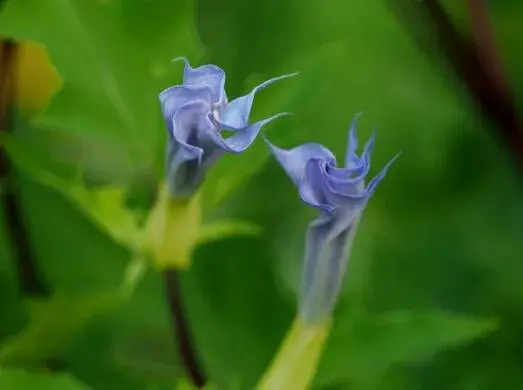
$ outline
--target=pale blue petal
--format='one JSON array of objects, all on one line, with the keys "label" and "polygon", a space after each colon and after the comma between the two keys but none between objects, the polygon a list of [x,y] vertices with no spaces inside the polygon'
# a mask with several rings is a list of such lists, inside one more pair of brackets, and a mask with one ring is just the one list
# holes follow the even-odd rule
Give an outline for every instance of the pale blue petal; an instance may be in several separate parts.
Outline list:
[{"label": "pale blue petal", "polygon": [[355,114],[355,116],[350,125],[347,149],[345,160],[345,165],[347,168],[351,168],[354,166],[358,159],[356,152],[357,151],[358,143],[356,131],[357,131],[357,126],[361,113]]},{"label": "pale blue petal", "polygon": [[281,76],[268,80],[257,86],[248,94],[235,99],[229,103],[221,114],[220,120],[231,128],[236,129],[242,128],[247,125],[254,97],[257,92],[277,81],[297,75],[298,73],[289,74]]},{"label": "pale blue petal", "polygon": [[329,180],[342,182],[347,183],[356,183],[364,179],[368,172],[368,166],[363,159],[359,159],[356,165],[352,168],[340,168],[332,166],[327,167],[327,171],[326,172],[329,178]]},{"label": "pale blue petal", "polygon": [[287,150],[277,147],[266,140],[267,143],[271,152],[286,172],[292,181],[297,185],[306,180],[306,167],[308,162],[312,160],[321,160],[329,162],[335,162],[335,156],[326,148],[320,144],[314,143],[307,143],[291,149]]},{"label": "pale blue petal", "polygon": [[163,115],[168,127],[171,132],[172,130],[172,123],[175,112],[181,107],[186,104],[197,100],[202,101],[211,102],[211,94],[210,89],[206,86],[173,86],[162,91],[159,96]]},{"label": "pale blue petal", "polygon": [[382,169],[369,183],[366,190],[367,196],[371,196],[375,191],[379,183],[385,176],[388,170],[392,164],[401,154],[401,152],[400,152],[385,165]]},{"label": "pale blue petal", "polygon": [[335,163],[335,157],[328,149],[321,145],[316,143],[308,143],[289,150],[282,149],[275,146],[266,140],[271,152],[296,186],[303,201],[312,206],[330,212],[330,208],[326,205],[323,190],[325,180],[322,174],[321,166],[330,163]]},{"label": "pale blue petal", "polygon": [[325,298],[324,293],[325,289],[325,277],[327,274],[323,254],[329,249],[327,239],[331,223],[331,216],[323,215],[321,217],[311,222],[307,230],[305,250],[302,272],[301,289],[299,297],[299,316],[305,323],[312,324],[319,322],[325,315]]},{"label": "pale blue petal", "polygon": [[371,155],[374,147],[374,144],[376,135],[376,131],[374,130],[366,144],[365,144],[363,153],[361,158],[367,166],[367,168],[370,168]]},{"label": "pale blue petal", "polygon": [[242,129],[231,128],[225,123],[217,122],[221,129],[230,130],[235,130],[234,134],[226,138],[225,138],[218,132],[212,132],[208,135],[216,145],[228,152],[237,154],[242,152],[248,148],[254,141],[262,127],[277,118],[289,114],[287,113],[281,113],[271,117],[254,123]]},{"label": "pale blue petal", "polygon": [[350,221],[347,227],[331,239],[327,258],[324,260],[326,264],[326,282],[324,310],[325,312],[325,317],[329,317],[334,309],[339,298],[346,274],[350,251],[357,229],[358,221],[361,211]]},{"label": "pale blue petal", "polygon": [[222,69],[215,65],[210,64],[201,66],[196,68],[192,68],[188,60],[184,57],[180,57],[173,60],[174,61],[178,61],[180,60],[184,62],[184,71],[183,82],[185,86],[208,86],[211,92],[212,100],[214,103],[223,102],[226,98],[224,89],[225,87],[225,73]]},{"label": "pale blue petal", "polygon": [[326,161],[317,159],[311,159],[306,166],[305,178],[303,182],[297,185],[301,199],[307,204],[320,210],[327,214],[333,213],[334,209],[329,200],[327,192],[330,190],[324,173],[325,169]]},{"label": "pale blue petal", "polygon": [[172,120],[172,134],[174,139],[181,144],[187,144],[189,145],[198,146],[198,136],[203,132],[208,132],[209,122],[204,119],[210,115],[210,106],[206,101],[200,100],[195,100],[195,101],[187,103],[177,109]]},{"label": "pale blue petal", "polygon": [[[335,214],[324,214],[317,219],[311,222],[307,230],[304,262],[302,272],[302,282],[299,303],[299,315],[301,320],[308,324],[316,324],[326,320],[331,315],[340,293],[343,283],[349,258],[349,252],[356,230],[359,214],[355,215],[348,223],[338,221],[339,215]],[[344,230],[337,230],[337,225],[344,226]]]},{"label": "pale blue petal", "polygon": [[167,145],[166,165],[167,171],[167,181],[171,194],[178,196],[190,196],[199,184],[203,177],[204,172],[201,171],[200,167],[205,151],[199,141],[199,133],[210,131],[204,127],[209,125],[204,119],[209,116],[210,106],[206,101],[201,100],[197,100],[181,106],[175,112],[172,120],[171,129],[168,136]]}]

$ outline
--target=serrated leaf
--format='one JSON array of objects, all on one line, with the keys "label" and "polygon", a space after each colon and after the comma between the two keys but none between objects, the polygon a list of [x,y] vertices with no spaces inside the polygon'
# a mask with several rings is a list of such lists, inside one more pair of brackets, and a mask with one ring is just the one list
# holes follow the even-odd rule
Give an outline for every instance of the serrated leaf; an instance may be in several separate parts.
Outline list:
[{"label": "serrated leaf", "polygon": [[435,310],[418,312],[396,311],[374,316],[364,316],[355,319],[350,325],[347,318],[340,318],[332,332],[316,383],[326,385],[334,381],[360,383],[378,378],[394,365],[423,361],[442,351],[464,345],[486,335],[496,329],[497,323],[494,319],[470,317]]},{"label": "serrated leaf", "polygon": [[32,372],[20,369],[1,367],[0,370],[0,388],[7,390],[24,390],[34,388],[32,389],[45,390],[88,390],[89,388],[75,379],[71,376],[66,374],[57,374],[41,372]]}]

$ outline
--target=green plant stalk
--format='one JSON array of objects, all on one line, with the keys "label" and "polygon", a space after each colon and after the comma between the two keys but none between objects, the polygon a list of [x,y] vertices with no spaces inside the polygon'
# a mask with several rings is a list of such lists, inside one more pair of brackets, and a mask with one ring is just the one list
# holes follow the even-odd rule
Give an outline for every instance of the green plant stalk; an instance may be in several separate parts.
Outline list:
[{"label": "green plant stalk", "polygon": [[257,387],[258,390],[300,390],[310,388],[316,372],[324,346],[330,332],[332,322],[330,319],[319,324],[313,325],[303,324],[298,317],[293,323],[280,348],[276,356]]},{"label": "green plant stalk", "polygon": [[198,241],[201,225],[202,213],[200,201],[198,194],[188,199],[178,199],[171,196],[166,186],[161,184],[158,199],[150,213],[146,223],[142,245],[144,249],[152,254],[157,268],[161,270],[185,270],[189,268],[192,253]]}]

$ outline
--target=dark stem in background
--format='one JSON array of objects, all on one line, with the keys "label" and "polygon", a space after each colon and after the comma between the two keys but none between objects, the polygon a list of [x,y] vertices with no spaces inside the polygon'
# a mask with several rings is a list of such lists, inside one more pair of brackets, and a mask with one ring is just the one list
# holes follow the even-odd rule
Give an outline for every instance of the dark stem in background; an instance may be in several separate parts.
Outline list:
[{"label": "dark stem in background", "polygon": [[197,388],[203,388],[207,380],[204,371],[198,362],[195,349],[191,341],[190,331],[184,311],[183,304],[181,297],[181,291],[179,277],[179,272],[175,270],[167,270],[163,272],[165,285],[165,290],[168,306],[172,319],[180,358],[190,379]]},{"label": "dark stem in background", "polygon": [[[10,162],[4,148],[0,148],[0,177],[4,184],[4,190],[1,196],[1,202],[7,228],[7,234],[12,246],[13,257],[17,267],[19,279],[19,289],[22,294],[47,295],[47,290],[38,275],[35,259],[30,240],[25,226],[24,219],[17,182]],[[8,133],[12,131],[15,101],[15,79],[17,44],[10,40],[0,41],[0,132]]]},{"label": "dark stem in background", "polygon": [[486,72],[490,74],[496,84],[497,89],[504,92],[510,100],[510,88],[504,73],[503,65],[501,60],[501,56],[496,46],[494,30],[489,18],[487,5],[485,0],[467,0],[469,18],[473,41],[483,63]]},{"label": "dark stem in background", "polygon": [[511,92],[503,76],[502,63],[495,48],[493,35],[488,18],[485,3],[480,0],[468,0],[469,9],[473,33],[473,40],[462,33],[456,28],[451,19],[438,0],[387,0],[398,18],[404,20],[411,34],[425,51],[442,52],[451,68],[468,89],[473,99],[481,111],[484,117],[492,122],[497,130],[497,134],[516,157],[519,168],[523,170],[523,130],[517,108]]}]

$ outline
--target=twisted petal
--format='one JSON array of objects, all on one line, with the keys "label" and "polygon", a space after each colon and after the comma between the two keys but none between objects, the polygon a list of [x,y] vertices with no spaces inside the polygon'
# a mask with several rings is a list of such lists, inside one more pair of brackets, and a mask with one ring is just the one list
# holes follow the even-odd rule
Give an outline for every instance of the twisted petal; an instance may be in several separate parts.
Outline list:
[{"label": "twisted petal", "polygon": [[350,182],[355,183],[363,179],[368,174],[370,167],[370,158],[374,144],[376,132],[373,132],[371,136],[365,145],[363,153],[361,157],[358,157],[356,153],[357,145],[357,139],[355,131],[358,116],[357,115],[352,123],[349,132],[349,139],[345,162],[345,168],[338,168],[334,167],[328,171],[333,180],[340,179],[348,183]]},{"label": "twisted petal", "polygon": [[224,89],[225,85],[225,72],[217,66],[209,64],[210,65],[204,65],[196,68],[192,68],[188,60],[184,57],[180,57],[173,60],[174,61],[178,61],[180,60],[184,62],[184,71],[183,82],[185,86],[208,86],[211,92],[212,101],[215,103],[222,102],[226,97]]},{"label": "twisted petal", "polygon": [[231,127],[224,123],[218,122],[221,128],[228,130],[236,131],[233,135],[225,138],[217,131],[210,132],[209,136],[219,147],[228,152],[237,154],[242,152],[248,148],[252,144],[262,127],[277,118],[289,114],[287,113],[280,113],[266,119],[258,121],[242,129]]},{"label": "twisted petal", "polygon": [[367,194],[367,196],[371,196],[375,191],[379,183],[385,176],[388,170],[392,164],[401,154],[401,152],[400,152],[387,163],[382,169],[369,183],[366,190]]},{"label": "twisted petal", "polygon": [[[307,231],[305,256],[302,274],[302,284],[299,305],[299,316],[305,323],[312,324],[319,323],[329,317],[337,301],[343,282],[349,258],[349,252],[356,230],[359,214],[354,215],[346,222],[340,223],[339,218],[344,218],[339,215],[331,214],[324,214],[317,219],[311,222]],[[342,229],[337,229],[338,226],[346,226]]]},{"label": "twisted petal", "polygon": [[195,100],[195,101],[187,103],[181,106],[175,113],[172,120],[173,131],[172,133],[174,140],[183,145],[194,146],[198,147],[198,134],[209,131],[208,127],[210,126],[209,122],[206,120],[210,112],[210,106],[206,101],[200,100]]},{"label": "twisted petal", "polygon": [[171,192],[175,195],[182,195],[191,194],[203,175],[199,168],[201,164],[204,152],[199,139],[199,134],[209,132],[209,123],[205,120],[208,116],[210,110],[210,106],[206,101],[200,100],[196,100],[180,107],[175,113],[172,120],[172,131],[169,135],[167,150],[167,161],[166,161],[168,176],[168,180]]},{"label": "twisted petal", "polygon": [[358,113],[355,117],[351,123],[350,127],[349,132],[348,146],[345,161],[345,166],[350,169],[358,160],[356,153],[357,148],[358,144],[356,132],[357,124],[360,117],[362,113]]},{"label": "twisted petal", "polygon": [[230,128],[235,129],[243,128],[247,125],[249,117],[255,94],[259,91],[277,81],[297,75],[298,73],[289,74],[281,76],[268,80],[257,86],[248,94],[235,99],[229,103],[224,111],[222,112],[220,120]]},{"label": "twisted petal", "polygon": [[354,147],[356,143],[354,120],[349,133],[349,146],[346,158],[347,162],[347,168],[332,168],[327,171],[327,180],[329,188],[329,200],[337,205],[343,206],[357,200],[363,200],[371,194],[365,190],[365,178],[368,174],[370,169],[370,158],[374,144],[375,136],[375,131],[371,136],[365,145],[363,153],[361,157],[357,156],[351,146]]},{"label": "twisted petal", "polygon": [[316,143],[308,143],[289,150],[286,150],[276,147],[266,140],[271,152],[286,172],[289,177],[298,188],[302,200],[311,206],[322,209],[327,206],[322,195],[322,191],[325,184],[321,165],[329,164],[335,164],[335,156],[327,149],[321,145]]},{"label": "twisted petal", "polygon": [[166,89],[160,93],[159,97],[164,118],[165,119],[169,130],[172,131],[173,119],[176,110],[190,102],[198,101],[211,102],[211,92],[208,86],[174,86]]},{"label": "twisted petal", "polygon": [[324,284],[326,272],[322,256],[326,249],[326,244],[331,220],[323,216],[316,220],[312,221],[307,229],[306,238],[305,256],[302,271],[301,291],[299,298],[299,316],[307,323],[314,323],[320,320],[322,316],[323,308],[325,305],[325,298],[322,292],[326,289]]},{"label": "twisted petal", "polygon": [[347,159],[351,158],[346,168],[328,167],[326,174],[329,185],[333,192],[337,194],[354,196],[362,193],[365,187],[365,178],[368,174],[370,169],[370,158],[375,138],[375,134],[374,132],[366,144],[361,158],[357,156],[354,152],[349,151],[347,155]]}]

